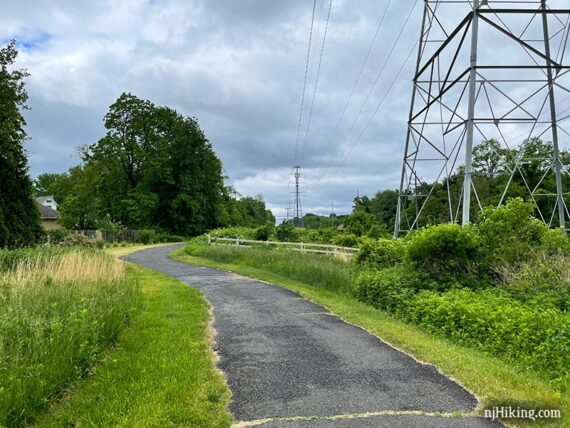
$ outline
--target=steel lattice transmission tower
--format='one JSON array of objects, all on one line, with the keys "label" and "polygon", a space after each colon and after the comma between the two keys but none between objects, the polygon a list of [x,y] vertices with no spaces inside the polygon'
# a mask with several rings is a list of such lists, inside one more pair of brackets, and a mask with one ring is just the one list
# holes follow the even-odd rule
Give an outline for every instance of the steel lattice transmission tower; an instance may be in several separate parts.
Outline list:
[{"label": "steel lattice transmission tower", "polygon": [[[565,229],[570,215],[565,200],[568,169],[561,160],[561,150],[570,146],[570,132],[563,127],[568,117],[568,105],[570,82],[567,47],[570,30],[570,10],[566,0],[516,0],[512,1],[498,0],[424,0],[424,9],[405,146],[394,236],[426,224],[422,214],[434,191],[447,193],[447,205],[439,208],[449,221],[467,224],[477,209],[490,202],[480,200],[477,190],[477,171],[472,162],[474,149],[483,141],[496,141],[491,147],[495,161],[506,148],[517,155],[501,163],[502,170],[494,172],[504,177],[499,200],[490,203],[501,204],[511,195],[514,179],[523,184],[518,187],[536,206],[539,215],[545,223],[559,225]],[[535,137],[551,145],[548,158],[540,159],[548,172],[554,171],[557,187],[546,193],[540,186],[547,174],[539,178],[525,176],[522,166],[529,161],[527,149]]]},{"label": "steel lattice transmission tower", "polygon": [[295,226],[299,227],[303,226],[301,198],[302,193],[301,190],[301,166],[298,165],[294,167],[293,177],[294,175],[294,184],[295,188],[294,192],[294,198],[293,221]]}]

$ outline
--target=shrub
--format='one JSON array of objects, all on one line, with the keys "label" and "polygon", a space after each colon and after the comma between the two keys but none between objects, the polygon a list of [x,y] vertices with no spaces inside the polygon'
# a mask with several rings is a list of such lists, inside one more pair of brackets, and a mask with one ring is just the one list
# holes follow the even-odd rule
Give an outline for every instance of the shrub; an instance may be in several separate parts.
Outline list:
[{"label": "shrub", "polygon": [[214,237],[225,238],[241,239],[245,239],[254,240],[256,228],[240,227],[227,227],[225,228],[220,228],[210,231],[209,234]]},{"label": "shrub", "polygon": [[270,236],[272,235],[274,231],[274,227],[269,225],[259,226],[256,230],[255,228],[254,239],[256,240],[265,241],[269,240]]},{"label": "shrub", "polygon": [[284,242],[296,242],[298,237],[297,232],[295,228],[291,222],[286,221],[278,225],[276,229],[276,234],[279,241]]},{"label": "shrub", "polygon": [[357,246],[359,242],[359,238],[355,235],[351,233],[344,233],[337,235],[333,238],[332,243],[335,245],[347,247],[355,247]]},{"label": "shrub", "polygon": [[69,247],[81,247],[92,248],[96,247],[96,242],[95,238],[91,237],[78,233],[74,232],[69,234],[62,240],[61,245]]},{"label": "shrub", "polygon": [[419,290],[428,288],[435,288],[435,283],[429,280],[426,276],[413,271],[403,266],[396,266],[378,270],[365,270],[360,273],[354,282],[353,291],[358,300],[371,305],[377,308],[396,313],[405,312],[405,307],[417,292]]},{"label": "shrub", "polygon": [[139,240],[142,244],[146,245],[154,243],[156,239],[156,235],[154,231],[152,230],[145,229],[140,232]]},{"label": "shrub", "polygon": [[54,229],[45,231],[45,240],[44,238],[45,243],[52,244],[59,244],[68,236],[70,232],[67,229],[63,228],[56,228],[58,229]]},{"label": "shrub", "polygon": [[359,247],[359,252],[355,255],[355,260],[357,264],[370,267],[375,267],[380,268],[387,267],[402,263],[405,257],[405,240],[381,239],[362,238]]},{"label": "shrub", "polygon": [[533,255],[528,260],[514,264],[502,262],[495,264],[494,268],[500,281],[499,286],[510,293],[513,297],[521,301],[532,302],[539,307],[553,307],[565,311],[570,310],[570,261],[566,256],[551,254],[545,249],[532,250]]},{"label": "shrub", "polygon": [[483,255],[483,250],[480,239],[476,231],[468,227],[463,228],[456,224],[444,224],[435,226],[429,226],[411,234],[407,238],[407,255],[412,264],[421,271],[444,280],[448,278],[457,278],[463,275],[476,275],[480,272]]},{"label": "shrub", "polygon": [[405,308],[404,318],[423,327],[427,330],[449,338],[462,344],[479,348],[493,355],[504,356],[522,366],[545,374],[557,386],[562,389],[570,382],[570,316],[553,309],[538,310],[495,290],[472,291],[463,289],[441,294],[427,291],[422,292],[408,302]]},{"label": "shrub", "polygon": [[476,227],[488,252],[490,259],[494,261],[501,260],[510,263],[527,260],[531,253],[532,248],[540,245],[545,238],[551,242],[555,239],[548,235],[548,228],[539,220],[532,216],[534,209],[533,204],[525,202],[520,198],[508,199],[506,204],[499,207],[486,207],[481,214],[480,219]]}]

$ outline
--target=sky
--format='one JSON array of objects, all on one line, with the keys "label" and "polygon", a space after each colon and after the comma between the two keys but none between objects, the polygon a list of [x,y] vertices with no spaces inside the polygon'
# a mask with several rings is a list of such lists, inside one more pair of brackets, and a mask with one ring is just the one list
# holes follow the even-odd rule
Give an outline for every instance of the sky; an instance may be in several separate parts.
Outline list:
[{"label": "sky", "polygon": [[[125,91],[159,105],[171,106],[183,114],[196,117],[221,160],[230,183],[241,195],[262,195],[275,216],[283,218],[291,200],[293,165],[302,165],[303,212],[329,214],[333,202],[337,214],[350,211],[354,195],[398,188],[411,92],[417,40],[421,26],[422,0],[317,0],[308,69],[306,63],[313,5],[311,0],[135,0],[113,1],[29,0],[22,2],[0,0],[3,12],[0,16],[0,41],[16,38],[20,53],[17,64],[30,72],[27,82],[30,111],[25,112],[30,139],[27,143],[31,176],[46,172],[62,172],[80,162],[76,149],[104,137],[103,117],[111,103]],[[304,111],[299,122],[302,98]]]}]

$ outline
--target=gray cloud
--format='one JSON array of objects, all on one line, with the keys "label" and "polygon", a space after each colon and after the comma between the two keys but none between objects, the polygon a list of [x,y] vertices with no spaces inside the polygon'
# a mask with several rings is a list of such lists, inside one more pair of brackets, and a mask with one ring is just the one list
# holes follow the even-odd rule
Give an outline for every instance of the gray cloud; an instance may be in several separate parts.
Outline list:
[{"label": "gray cloud", "polygon": [[[128,91],[161,105],[168,105],[185,114],[196,116],[223,162],[232,184],[244,195],[262,194],[276,215],[284,215],[289,198],[288,191],[296,138],[312,2],[305,0],[150,0],[104,1],[92,2],[32,0],[19,3],[2,0],[4,13],[0,17],[0,39],[18,38],[21,51],[19,63],[31,72],[28,87],[32,111],[27,113],[31,172],[34,176],[42,172],[63,171],[79,161],[74,155],[76,146],[94,142],[103,135],[102,117],[108,107],[122,91]],[[340,212],[349,210],[355,193],[369,193],[398,186],[415,54],[409,61],[387,97],[387,88],[420,34],[421,0],[352,131],[348,132],[384,62],[413,2],[392,2],[385,21],[338,132],[332,133],[351,90],[387,1],[334,0],[312,118],[303,157],[305,191],[304,211],[327,213],[332,200]],[[299,149],[304,146],[307,114],[310,108],[328,2],[319,0]],[[381,107],[359,139],[360,133],[380,102]]]}]

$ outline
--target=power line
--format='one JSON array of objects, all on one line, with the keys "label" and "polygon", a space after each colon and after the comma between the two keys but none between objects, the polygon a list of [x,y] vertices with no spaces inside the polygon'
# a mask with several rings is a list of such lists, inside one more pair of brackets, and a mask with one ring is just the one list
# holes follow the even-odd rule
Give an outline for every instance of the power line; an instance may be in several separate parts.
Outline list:
[{"label": "power line", "polygon": [[[357,87],[365,67],[367,63],[371,53],[375,45],[376,40],[385,18],[391,2],[391,0],[388,0],[387,4],[383,11],[382,15],[372,40],[369,46],[365,56],[362,64],[360,68],[356,79],[339,118],[336,123],[331,136],[330,139],[333,140],[337,133],[339,127],[344,117],[348,107]],[[322,159],[323,155],[321,155],[319,161]]]},{"label": "power line", "polygon": [[306,88],[311,48],[313,31],[316,5],[317,0],[313,0],[313,5],[309,38],[305,69],[304,78],[300,110],[297,129],[297,133],[294,154],[293,162],[295,163],[297,156],[301,125],[302,120],[304,103]]},{"label": "power line", "polygon": [[305,138],[300,155],[299,164],[302,164],[305,149],[307,144],[310,127],[312,116],[318,85],[320,73],[324,51],[329,23],[333,0],[330,0],[329,5],[323,37],[320,53],[319,63],[318,64],[315,82],[312,100],[307,123]]},{"label": "power line", "polygon": [[[352,143],[350,148],[337,168],[333,176],[336,175],[343,166],[355,147],[361,139],[364,134],[386,99],[393,86],[400,76],[405,66],[418,45],[418,42],[416,42],[403,63],[378,104],[373,113],[369,119],[356,140]],[[327,182],[321,189],[326,188],[332,179],[332,176]]]},{"label": "power line", "polygon": [[[346,140],[354,128],[360,117],[374,90],[383,74],[386,67],[405,29],[406,28],[419,0],[415,0],[394,42],[391,47],[389,52],[374,81],[355,119],[352,123],[344,138],[340,141]],[[333,166],[331,165],[320,175],[318,182],[322,179]],[[408,60],[411,54],[411,52],[406,58],[402,68]],[[393,81],[389,88],[393,85],[394,81]],[[343,160],[342,164],[343,166],[345,160]],[[382,100],[383,101],[387,94],[386,94]],[[368,121],[370,122],[372,118]]]}]

